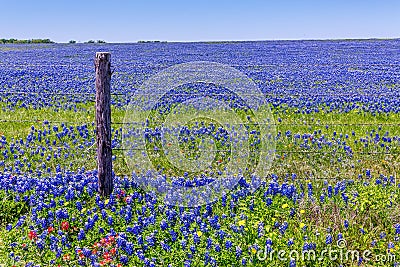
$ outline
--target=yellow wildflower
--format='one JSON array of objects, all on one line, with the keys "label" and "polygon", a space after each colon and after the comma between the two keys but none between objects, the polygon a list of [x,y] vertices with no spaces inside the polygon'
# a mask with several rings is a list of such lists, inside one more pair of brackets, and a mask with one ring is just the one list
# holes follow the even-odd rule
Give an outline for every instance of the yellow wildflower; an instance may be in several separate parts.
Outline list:
[{"label": "yellow wildflower", "polygon": [[245,226],[246,222],[246,220],[240,220],[238,223],[239,226]]}]

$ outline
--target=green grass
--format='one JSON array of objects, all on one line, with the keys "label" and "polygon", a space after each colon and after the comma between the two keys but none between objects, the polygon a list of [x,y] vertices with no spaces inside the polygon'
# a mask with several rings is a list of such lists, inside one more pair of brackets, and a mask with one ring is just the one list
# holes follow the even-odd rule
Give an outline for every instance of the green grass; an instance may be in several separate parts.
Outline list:
[{"label": "green grass", "polygon": [[[278,248],[285,248],[289,236],[295,239],[294,248],[301,249],[304,235],[308,236],[310,241],[316,242],[319,247],[324,246],[324,238],[327,228],[331,228],[334,234],[343,233],[350,249],[371,249],[370,244],[373,240],[378,239],[375,252],[383,253],[387,248],[387,242],[393,239],[394,235],[393,225],[400,222],[400,189],[395,185],[385,186],[373,184],[375,178],[382,174],[386,176],[395,175],[400,172],[399,143],[391,142],[389,154],[385,154],[385,149],[370,141],[368,149],[355,141],[365,137],[374,130],[373,138],[377,131],[382,137],[387,130],[390,136],[400,136],[400,129],[397,125],[400,121],[400,114],[384,114],[372,115],[361,111],[303,114],[294,109],[278,108],[272,110],[275,120],[277,133],[280,132],[282,137],[276,141],[277,151],[291,151],[296,153],[278,152],[270,172],[277,174],[281,180],[290,179],[292,173],[297,173],[296,186],[303,185],[306,189],[309,182],[313,184],[314,197],[304,199],[295,204],[282,195],[273,196],[273,205],[266,207],[260,191],[253,195],[241,200],[235,209],[236,213],[244,215],[245,231],[241,234],[234,234],[235,238],[247,244],[254,244],[268,237],[273,239]],[[0,118],[4,121],[22,121],[20,122],[0,122],[0,135],[6,136],[8,140],[26,137],[31,130],[31,126],[41,129],[45,120],[58,122],[67,121],[69,126],[77,126],[87,122],[89,129],[94,130],[91,124],[94,120],[94,108],[92,104],[82,104],[77,107],[78,112],[47,109],[17,109],[11,112],[0,108]],[[296,133],[312,133],[322,130],[313,137],[317,139],[325,135],[326,139],[336,142],[342,132],[343,136],[340,140],[351,146],[354,152],[352,157],[346,155],[341,147],[324,147],[318,151],[315,144],[307,148],[300,147],[300,142],[293,137]],[[320,178],[326,178],[330,184],[334,185],[336,181],[354,179],[354,183],[347,186],[346,193],[349,198],[349,203],[345,204],[340,194],[329,200],[317,199],[321,193],[326,194],[326,186]],[[96,169],[95,150],[80,151],[75,146],[69,150],[77,154],[68,160],[56,162],[61,164],[74,162],[73,170],[83,166],[87,169]],[[117,174],[127,174],[128,170],[121,151],[115,151],[114,169]],[[4,241],[9,239],[2,224],[0,228],[0,259],[7,259],[7,250],[4,246]],[[282,223],[287,220],[289,226],[284,239],[274,227],[276,221]],[[123,122],[125,111],[113,108],[113,122],[118,123]],[[234,255],[224,254],[220,260],[226,263],[237,264]],[[257,226],[261,221],[265,223],[264,227],[265,235],[261,238],[257,238]],[[178,261],[179,253],[171,254],[160,252],[163,258]],[[217,214],[229,214],[230,209],[217,203]],[[240,223],[235,219],[227,218],[224,223],[225,226]],[[373,178],[369,179],[365,177],[365,169],[370,169]],[[346,230],[342,224],[346,218],[351,226]],[[387,237],[379,240],[380,232],[387,232]],[[296,210],[294,217],[289,216],[290,207]],[[267,265],[283,266],[278,260]],[[265,266],[265,262],[256,261],[255,266]],[[302,262],[307,266],[313,266],[317,263]],[[366,186],[362,183],[370,179],[371,185]],[[359,228],[364,228],[366,233],[361,236]],[[249,205],[253,200],[254,206],[253,210],[249,210]],[[34,155],[30,160],[39,166]],[[363,266],[386,266],[375,263]],[[393,252],[399,257],[397,244]],[[285,133],[290,130],[292,135],[285,138]],[[363,179],[358,181],[358,174],[363,174]],[[9,222],[16,218],[3,217]],[[320,153],[305,153],[305,151],[317,151]],[[331,262],[324,262],[325,266],[330,266]],[[6,198],[0,195],[5,204]],[[114,129],[122,126],[115,124]],[[346,266],[357,265],[353,262]],[[303,223],[308,229],[302,229]],[[333,131],[337,133],[334,138]],[[382,125],[379,131],[378,125]],[[93,131],[90,136],[94,137]],[[176,247],[175,252],[180,250]],[[297,266],[302,266],[299,262]],[[349,137],[345,138],[346,133]]]},{"label": "green grass", "polygon": [[[384,154],[385,149],[371,145],[365,149],[361,143],[354,144],[354,141],[366,136],[372,130],[378,131],[378,126],[382,124],[380,132],[381,137],[387,130],[390,136],[400,136],[400,128],[396,126],[400,119],[400,114],[382,114],[374,116],[360,111],[347,113],[334,112],[330,113],[323,112],[310,114],[297,113],[295,109],[282,109],[278,108],[273,110],[276,126],[276,131],[285,136],[286,131],[291,130],[292,138],[281,138],[276,141],[276,149],[280,151],[287,151],[292,153],[278,153],[271,172],[282,176],[293,173],[300,174],[310,178],[335,177],[354,175],[361,173],[364,168],[371,168],[375,173],[392,174],[400,171],[398,153],[400,153],[400,148],[393,142],[391,146],[390,154]],[[55,122],[50,125],[60,125],[60,122],[67,122],[67,126],[78,126],[86,123],[90,129],[94,130],[93,124],[95,111],[93,104],[82,104],[77,107],[78,112],[61,110],[57,111],[50,109],[18,109],[11,111],[0,109],[0,135],[6,136],[8,140],[12,138],[25,138],[31,130],[31,125],[40,130],[45,120]],[[347,157],[343,150],[325,147],[314,154],[315,146],[310,149],[304,149],[295,143],[294,134],[312,133],[321,129],[321,134],[317,134],[314,138],[319,138],[323,134],[328,138],[332,138],[335,130],[337,134],[336,140],[342,132],[343,136],[341,140],[353,147],[354,157]],[[118,157],[114,164],[116,173],[125,175],[128,171],[121,151],[115,150],[114,154]],[[113,122],[118,123],[124,122],[125,111],[113,107],[112,112]],[[95,167],[94,157],[79,160],[79,164],[89,169]],[[124,125],[114,124],[113,128],[118,129]],[[343,138],[346,133],[350,137],[347,139]],[[87,153],[94,153],[94,147]],[[337,162],[337,158],[341,158],[342,162]],[[353,130],[356,136],[351,136]],[[341,169],[333,171],[334,167]],[[325,125],[329,125],[328,130]],[[309,151],[312,153],[303,153]]]}]

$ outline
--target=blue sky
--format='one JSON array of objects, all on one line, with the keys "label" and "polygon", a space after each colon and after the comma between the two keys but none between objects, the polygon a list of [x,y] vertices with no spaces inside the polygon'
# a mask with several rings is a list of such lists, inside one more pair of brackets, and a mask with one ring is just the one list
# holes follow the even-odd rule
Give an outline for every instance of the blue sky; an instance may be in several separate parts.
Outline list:
[{"label": "blue sky", "polygon": [[190,41],[301,39],[360,38],[400,38],[400,0],[299,0],[270,0],[159,0],[107,0],[54,0],[50,1],[30,0],[0,0],[0,38],[16,38],[20,39],[49,38],[57,42],[66,42],[72,39],[82,42],[92,39],[96,40],[100,39],[110,42],[134,42],[142,40]]}]

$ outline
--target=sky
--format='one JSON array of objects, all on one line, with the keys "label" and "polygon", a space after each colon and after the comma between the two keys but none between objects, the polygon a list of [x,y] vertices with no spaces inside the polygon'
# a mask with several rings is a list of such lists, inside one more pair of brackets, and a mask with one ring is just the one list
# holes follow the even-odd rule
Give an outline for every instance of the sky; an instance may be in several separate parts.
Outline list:
[{"label": "sky", "polygon": [[48,38],[57,42],[100,40],[108,42],[135,42],[141,40],[180,41],[261,40],[295,39],[335,39],[380,38],[400,38],[400,0],[394,0],[240,0],[107,0],[54,0],[50,1],[32,0],[0,0],[0,38],[15,38],[19,39]]}]

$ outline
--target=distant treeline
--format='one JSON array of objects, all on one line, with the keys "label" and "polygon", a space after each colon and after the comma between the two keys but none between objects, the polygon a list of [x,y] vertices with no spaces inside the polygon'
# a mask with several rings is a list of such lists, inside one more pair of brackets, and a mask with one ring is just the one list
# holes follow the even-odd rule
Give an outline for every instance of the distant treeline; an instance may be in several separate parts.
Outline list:
[{"label": "distant treeline", "polygon": [[22,40],[16,39],[10,38],[12,39],[0,39],[0,44],[22,44],[39,43],[55,43],[49,39],[32,39]]},{"label": "distant treeline", "polygon": [[[83,43],[87,43],[92,44],[97,43],[102,44],[107,43],[103,40],[99,40],[95,41],[94,40],[90,40]],[[70,43],[76,43],[76,41],[72,40],[70,41],[68,42]]]},{"label": "distant treeline", "polygon": [[149,41],[141,40],[136,43],[167,43],[167,41],[161,41],[157,40],[151,41],[152,40]]}]

